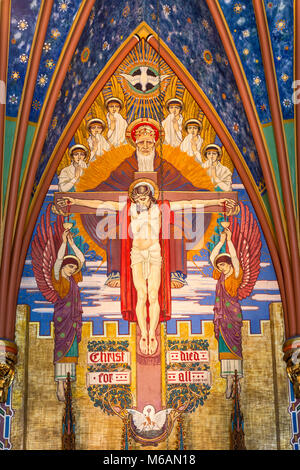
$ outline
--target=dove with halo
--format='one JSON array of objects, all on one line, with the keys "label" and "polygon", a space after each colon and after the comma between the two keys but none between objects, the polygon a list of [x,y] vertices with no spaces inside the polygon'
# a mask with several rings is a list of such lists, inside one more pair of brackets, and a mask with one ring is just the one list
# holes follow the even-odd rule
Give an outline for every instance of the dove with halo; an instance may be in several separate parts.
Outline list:
[{"label": "dove with halo", "polygon": [[[140,89],[144,92],[146,92],[155,87],[161,82],[167,78],[169,78],[167,74],[159,76],[154,74],[149,67],[142,66],[137,70],[132,75],[123,73],[119,74],[123,77],[135,88]],[[147,87],[150,83],[151,88]],[[137,73],[139,69],[140,73]]]},{"label": "dove with halo", "polygon": [[133,420],[133,424],[134,424],[138,431],[148,431],[155,430],[157,431],[162,429],[166,421],[167,416],[172,410],[172,408],[166,409],[161,410],[155,413],[155,408],[151,405],[146,405],[144,408],[142,413],[134,409],[126,409],[131,415]]}]

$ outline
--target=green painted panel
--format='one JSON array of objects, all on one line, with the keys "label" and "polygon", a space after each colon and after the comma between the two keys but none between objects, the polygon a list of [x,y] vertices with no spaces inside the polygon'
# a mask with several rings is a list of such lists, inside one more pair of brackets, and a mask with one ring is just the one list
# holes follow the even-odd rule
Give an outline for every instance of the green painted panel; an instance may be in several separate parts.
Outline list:
[{"label": "green painted panel", "polygon": [[294,125],[294,121],[284,122],[284,126],[286,137],[287,147],[289,158],[290,171],[293,190],[294,198],[295,201],[297,201],[297,176],[296,178],[297,172],[295,158],[295,144]]},{"label": "green painted panel", "polygon": [[265,192],[263,196],[262,194],[262,199],[266,209],[269,215],[271,223],[273,226],[274,229],[274,221],[272,215],[270,204],[267,192]]},{"label": "green painted panel", "polygon": [[24,150],[22,164],[20,179],[20,183],[21,183],[25,167],[27,162],[28,156],[31,146],[36,128],[36,124],[29,123],[28,125]]},{"label": "green painted panel", "polygon": [[[295,148],[294,123],[293,121],[287,121],[284,123],[284,127],[286,138],[287,148],[289,159],[289,163],[294,199],[297,202],[297,184],[296,175]],[[274,136],[273,127],[271,126],[267,126],[263,128],[266,140],[274,169],[275,175],[281,198],[282,200],[282,193],[280,179],[280,175],[278,165],[276,148]]]},{"label": "green painted panel", "polygon": [[[16,125],[16,121],[14,120],[6,119],[5,130],[5,140],[4,155],[3,178],[3,198],[5,198],[7,189],[7,184],[9,175],[11,158],[14,136]],[[24,150],[21,170],[20,181],[21,181],[23,175],[31,145],[36,127],[36,125],[30,122],[28,125]]]},{"label": "green painted panel", "polygon": [[266,141],[269,151],[269,153],[274,171],[275,176],[279,193],[282,201],[282,191],[281,186],[279,169],[278,164],[276,146],[274,137],[273,126],[268,125],[270,126],[263,127],[263,129]]},{"label": "green painted panel", "polygon": [[3,201],[5,198],[7,188],[7,184],[9,172],[11,157],[11,153],[13,145],[14,134],[16,125],[16,121],[8,120],[6,120],[5,129],[5,136],[4,153],[3,176]]}]

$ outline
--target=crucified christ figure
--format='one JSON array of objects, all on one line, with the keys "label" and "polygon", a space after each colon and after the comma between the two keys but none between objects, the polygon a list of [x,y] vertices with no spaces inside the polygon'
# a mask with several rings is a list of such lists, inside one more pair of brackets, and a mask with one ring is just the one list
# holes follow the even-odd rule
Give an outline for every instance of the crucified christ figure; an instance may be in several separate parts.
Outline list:
[{"label": "crucified christ figure", "polygon": [[[155,354],[158,346],[156,335],[156,329],[161,318],[162,302],[159,298],[162,276],[162,265],[161,234],[162,216],[160,206],[157,200],[159,190],[151,180],[143,181],[134,182],[129,191],[129,201],[127,202],[76,199],[69,197],[63,197],[56,202],[63,210],[68,204],[71,211],[72,205],[78,205],[110,211],[122,212],[127,205],[131,232],[132,243],[130,251],[130,267],[132,274],[132,279],[136,292],[136,302],[135,309],[136,317],[141,333],[141,338],[139,343],[140,351],[146,356]],[[186,209],[202,209],[206,206],[221,206],[220,212],[226,210],[227,215],[236,215],[239,211],[239,206],[233,199],[225,199],[169,201],[170,212]],[[127,281],[123,286],[126,291],[131,292]],[[163,252],[163,256],[172,256],[172,254]],[[122,282],[121,284],[121,310],[122,308]],[[163,275],[167,276],[170,274],[163,271]],[[122,261],[126,254],[122,252]]]}]

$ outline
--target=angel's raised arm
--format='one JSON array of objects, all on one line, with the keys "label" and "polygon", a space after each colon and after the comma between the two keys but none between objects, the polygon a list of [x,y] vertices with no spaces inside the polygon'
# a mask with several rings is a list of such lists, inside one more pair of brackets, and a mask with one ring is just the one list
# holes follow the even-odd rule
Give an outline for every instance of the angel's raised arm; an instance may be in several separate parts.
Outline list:
[{"label": "angel's raised arm", "polygon": [[54,265],[54,275],[56,280],[59,280],[59,275],[61,267],[65,253],[67,243],[65,238],[63,241],[58,251],[56,259]]},{"label": "angel's raised arm", "polygon": [[236,250],[231,240],[232,239],[227,239],[227,244],[229,253],[231,257],[231,259],[235,273],[235,277],[238,278],[240,270],[240,264],[237,255]]},{"label": "angel's raised arm", "polygon": [[67,237],[67,239],[69,243],[70,246],[74,252],[75,256],[77,256],[79,260],[80,260],[82,265],[85,261],[85,257],[84,255],[75,243],[71,234],[70,232]]}]

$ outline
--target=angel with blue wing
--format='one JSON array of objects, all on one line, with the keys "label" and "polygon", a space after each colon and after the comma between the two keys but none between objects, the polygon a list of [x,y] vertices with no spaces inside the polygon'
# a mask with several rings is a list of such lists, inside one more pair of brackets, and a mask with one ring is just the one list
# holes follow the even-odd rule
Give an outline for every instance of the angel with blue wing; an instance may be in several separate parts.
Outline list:
[{"label": "angel with blue wing", "polygon": [[[233,383],[236,370],[238,380],[243,377],[242,334],[242,326],[243,320],[240,302],[251,294],[254,287],[260,271],[261,238],[259,228],[257,223],[247,206],[240,203],[241,209],[241,225],[235,218],[229,222],[220,222],[224,229],[220,236],[220,240],[212,250],[210,260],[214,268],[213,278],[217,280],[214,310],[214,328],[215,336],[218,341],[219,357],[221,364],[221,377],[227,379],[226,398],[231,398],[233,394]],[[226,252],[221,251],[226,241],[227,248]]]},{"label": "angel with blue wing", "polygon": [[78,345],[81,340],[82,318],[82,308],[78,283],[82,281],[81,269],[85,261],[84,255],[75,244],[70,231],[72,224],[63,222],[63,217],[58,217],[53,229],[50,222],[51,205],[48,205],[46,217],[42,216],[32,243],[32,265],[38,288],[46,300],[54,304],[54,313],[53,317],[54,327],[54,354],[55,380],[57,384],[57,398],[61,401],[65,401],[65,387],[68,373],[72,381],[76,381],[76,364],[78,360]]}]

